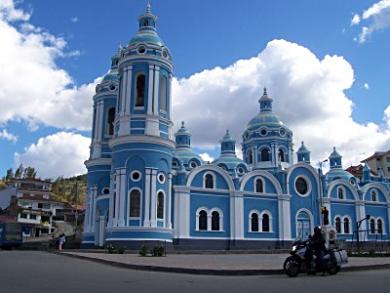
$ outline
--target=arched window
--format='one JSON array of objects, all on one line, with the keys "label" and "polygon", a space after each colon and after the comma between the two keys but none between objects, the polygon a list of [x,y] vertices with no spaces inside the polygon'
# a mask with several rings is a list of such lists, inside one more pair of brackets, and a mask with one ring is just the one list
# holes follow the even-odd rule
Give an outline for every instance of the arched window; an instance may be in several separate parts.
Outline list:
[{"label": "arched window", "polygon": [[164,193],[160,191],[157,196],[157,219],[164,219]]},{"label": "arched window", "polygon": [[200,230],[207,230],[207,212],[203,210],[202,209],[199,213],[199,218],[198,216],[199,225],[198,223],[199,229]]},{"label": "arched window", "polygon": [[210,174],[206,174],[205,179],[205,188],[213,189],[214,187],[214,180],[212,175]]},{"label": "arched window", "polygon": [[136,102],[135,106],[139,107],[143,107],[144,106],[145,96],[145,75],[143,74],[139,74],[136,81]]},{"label": "arched window", "polygon": [[262,232],[270,232],[270,218],[268,214],[264,213],[262,216]]},{"label": "arched window", "polygon": [[381,219],[378,219],[377,222],[377,233],[379,234],[383,234],[383,224]]},{"label": "arched window", "polygon": [[132,190],[130,194],[130,199],[129,203],[130,207],[130,217],[140,217],[140,191],[135,189],[136,190]]},{"label": "arched window", "polygon": [[336,231],[337,233],[341,233],[341,220],[338,216],[335,220],[335,225]]},{"label": "arched window", "polygon": [[375,190],[372,190],[371,193],[371,200],[373,201],[377,201],[377,194]]},{"label": "arched window", "polygon": [[258,193],[262,193],[264,192],[264,188],[262,179],[258,178],[257,180],[256,178],[256,192]]},{"label": "arched window", "polygon": [[338,199],[344,199],[344,192],[343,188],[339,187],[337,190],[337,195]]},{"label": "arched window", "polygon": [[247,160],[248,164],[252,164],[253,162],[253,155],[251,150],[249,150],[247,154]]},{"label": "arched window", "polygon": [[370,233],[374,234],[375,232],[375,219],[371,219],[370,222]]},{"label": "arched window", "polygon": [[167,111],[167,77],[163,75],[160,77],[159,88],[160,86],[159,101],[160,109],[164,111]]},{"label": "arched window", "polygon": [[259,218],[258,214],[254,212],[254,213],[251,214],[251,228],[250,230],[254,232],[258,232],[259,230]]},{"label": "arched window", "polygon": [[217,211],[213,211],[212,213],[211,226],[212,231],[219,231],[220,229],[220,216],[218,212]]},{"label": "arched window", "polygon": [[108,109],[107,122],[108,135],[113,135],[114,133],[114,127],[115,113],[115,109],[116,108],[112,107]]},{"label": "arched window", "polygon": [[261,152],[261,161],[270,161],[270,155],[268,149],[262,149]]},{"label": "arched window", "polygon": [[345,234],[349,234],[350,232],[350,222],[348,218],[344,218],[343,223],[344,221],[343,225],[344,223],[344,232]]},{"label": "arched window", "polygon": [[285,157],[284,152],[282,149],[279,149],[278,152],[278,158],[279,162],[283,162],[285,161]]}]

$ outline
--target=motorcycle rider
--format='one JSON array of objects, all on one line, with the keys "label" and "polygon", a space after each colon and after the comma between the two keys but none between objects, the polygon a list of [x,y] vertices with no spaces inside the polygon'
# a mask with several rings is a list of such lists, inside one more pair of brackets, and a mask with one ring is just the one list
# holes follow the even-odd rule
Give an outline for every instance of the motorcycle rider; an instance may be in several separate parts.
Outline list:
[{"label": "motorcycle rider", "polygon": [[325,273],[326,270],[324,262],[324,256],[326,252],[325,241],[325,240],[321,232],[321,227],[317,225],[314,229],[314,233],[310,240],[310,247],[314,252],[316,256],[316,265],[318,269]]}]

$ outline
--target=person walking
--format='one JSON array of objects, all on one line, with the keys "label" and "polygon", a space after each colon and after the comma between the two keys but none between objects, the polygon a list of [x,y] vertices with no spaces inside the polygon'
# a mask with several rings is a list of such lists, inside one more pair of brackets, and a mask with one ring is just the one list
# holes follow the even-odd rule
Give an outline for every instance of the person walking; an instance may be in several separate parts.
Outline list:
[{"label": "person walking", "polygon": [[63,248],[64,243],[66,242],[66,238],[64,233],[62,233],[59,237],[59,245],[58,249],[61,251]]}]

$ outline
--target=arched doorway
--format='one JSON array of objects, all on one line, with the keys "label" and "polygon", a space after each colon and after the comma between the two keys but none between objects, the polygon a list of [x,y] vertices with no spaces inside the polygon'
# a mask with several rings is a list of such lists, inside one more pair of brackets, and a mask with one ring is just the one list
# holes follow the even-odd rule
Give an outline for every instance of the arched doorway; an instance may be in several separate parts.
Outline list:
[{"label": "arched doorway", "polygon": [[300,211],[298,212],[296,220],[296,227],[297,232],[296,237],[299,239],[306,240],[311,234],[312,227],[310,214],[306,211]]}]

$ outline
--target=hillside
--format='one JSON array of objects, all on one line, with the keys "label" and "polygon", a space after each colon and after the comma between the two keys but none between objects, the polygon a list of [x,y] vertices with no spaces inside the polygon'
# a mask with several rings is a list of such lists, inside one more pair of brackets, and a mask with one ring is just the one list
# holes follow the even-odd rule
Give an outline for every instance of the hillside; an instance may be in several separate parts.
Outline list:
[{"label": "hillside", "polygon": [[64,178],[60,177],[53,181],[52,190],[53,198],[56,200],[69,203],[70,204],[74,204],[83,205],[85,204],[86,188],[86,175],[74,176],[76,177]]}]

